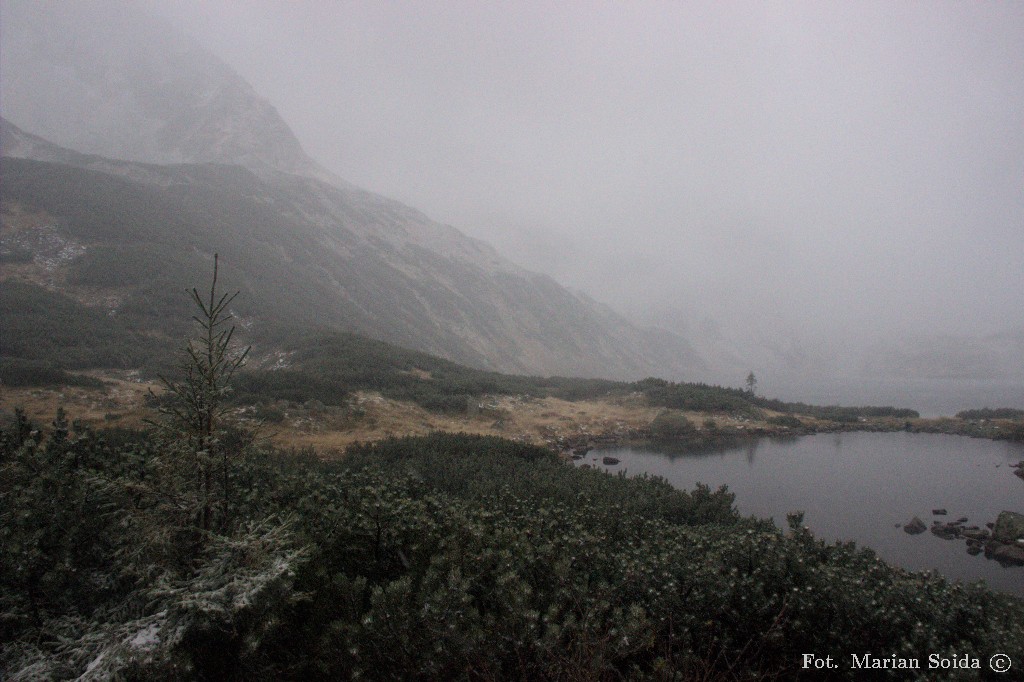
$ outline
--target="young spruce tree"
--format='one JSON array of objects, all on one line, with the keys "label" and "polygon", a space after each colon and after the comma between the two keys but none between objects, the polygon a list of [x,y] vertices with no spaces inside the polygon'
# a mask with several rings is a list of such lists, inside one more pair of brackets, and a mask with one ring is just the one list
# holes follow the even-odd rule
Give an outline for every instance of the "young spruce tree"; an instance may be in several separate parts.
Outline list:
[{"label": "young spruce tree", "polygon": [[179,380],[159,377],[170,398],[160,410],[163,417],[162,429],[168,430],[178,445],[175,449],[178,456],[171,458],[171,478],[177,481],[178,507],[189,514],[194,525],[203,531],[226,531],[230,521],[232,448],[224,443],[224,420],[230,408],[226,402],[232,376],[246,361],[250,348],[239,350],[232,343],[235,327],[228,324],[232,318],[228,308],[239,292],[217,294],[218,257],[215,253],[213,276],[208,296],[201,295],[195,287],[189,292],[198,312],[192,317],[200,332],[184,347]]}]

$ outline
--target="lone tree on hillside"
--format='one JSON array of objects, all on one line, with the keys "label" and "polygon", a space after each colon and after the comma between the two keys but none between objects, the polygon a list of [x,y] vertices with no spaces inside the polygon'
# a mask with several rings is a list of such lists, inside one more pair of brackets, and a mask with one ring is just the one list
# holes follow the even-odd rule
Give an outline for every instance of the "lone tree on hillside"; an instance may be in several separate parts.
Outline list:
[{"label": "lone tree on hillside", "polygon": [[750,371],[746,379],[746,384],[747,390],[751,395],[755,395],[758,381],[753,371]]},{"label": "lone tree on hillside", "polygon": [[[172,400],[159,410],[164,417],[163,427],[173,432],[182,447],[176,462],[170,463],[177,469],[176,476],[192,477],[191,485],[183,486],[194,524],[206,532],[215,527],[226,529],[229,520],[231,449],[223,443],[223,420],[229,409],[225,399],[230,390],[230,381],[235,371],[243,365],[250,349],[238,350],[233,347],[232,340],[235,326],[227,326],[232,317],[227,309],[239,292],[217,295],[218,257],[215,253],[213,277],[208,297],[203,297],[195,287],[189,292],[198,311],[193,317],[200,333],[185,345],[181,366],[181,379],[174,382],[160,375],[160,380]],[[219,519],[214,520],[219,507]]]}]

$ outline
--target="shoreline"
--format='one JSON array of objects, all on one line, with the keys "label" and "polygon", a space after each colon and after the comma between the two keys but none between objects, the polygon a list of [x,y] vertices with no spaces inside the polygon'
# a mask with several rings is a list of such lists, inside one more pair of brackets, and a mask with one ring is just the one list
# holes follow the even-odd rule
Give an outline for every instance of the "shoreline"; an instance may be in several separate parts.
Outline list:
[{"label": "shoreline", "polygon": [[[346,405],[276,403],[270,406],[279,417],[264,422],[263,431],[275,445],[286,447],[313,447],[324,457],[336,457],[354,442],[370,442],[397,436],[426,434],[435,431],[462,432],[497,436],[550,448],[568,458],[578,449],[599,449],[636,443],[687,450],[728,447],[760,438],[786,438],[823,433],[860,432],[888,432],[935,433],[1024,443],[1024,422],[1005,419],[967,420],[951,417],[925,418],[863,417],[855,421],[839,421],[764,410],[756,415],[667,410],[684,417],[692,427],[679,437],[658,440],[653,437],[651,423],[667,409],[649,406],[640,394],[571,401],[556,398],[521,395],[482,396],[476,409],[462,413],[431,412],[411,403],[386,398],[375,392],[363,391],[355,393]],[[9,387],[0,394],[0,411],[11,414],[20,406],[38,424],[49,424],[59,406],[64,408],[70,418],[94,428],[141,428],[155,413],[148,404],[149,390],[160,391],[155,384],[106,375],[104,388],[64,387]],[[260,408],[238,407],[235,412],[241,423],[260,423]]]}]

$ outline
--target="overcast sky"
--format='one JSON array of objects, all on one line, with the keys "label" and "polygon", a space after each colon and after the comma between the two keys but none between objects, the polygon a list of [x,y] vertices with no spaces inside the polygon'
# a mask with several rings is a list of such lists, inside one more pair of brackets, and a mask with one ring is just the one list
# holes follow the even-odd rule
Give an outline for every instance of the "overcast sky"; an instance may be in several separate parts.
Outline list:
[{"label": "overcast sky", "polygon": [[862,2],[647,3],[313,2],[153,0],[146,6],[186,30],[237,70],[277,107],[312,157],[357,185],[397,198],[498,247],[506,256],[634,315],[680,323],[704,316],[820,336],[853,331],[866,339],[897,333],[982,333],[1024,326],[1024,3]]}]

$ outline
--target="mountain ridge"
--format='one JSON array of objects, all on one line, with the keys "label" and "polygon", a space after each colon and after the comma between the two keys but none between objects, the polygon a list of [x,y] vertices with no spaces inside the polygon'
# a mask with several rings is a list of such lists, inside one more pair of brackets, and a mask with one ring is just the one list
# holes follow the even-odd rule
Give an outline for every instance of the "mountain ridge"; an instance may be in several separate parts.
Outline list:
[{"label": "mountain ridge", "polygon": [[[487,370],[635,379],[664,371],[684,374],[701,362],[682,339],[636,328],[607,308],[560,287],[553,279],[512,265],[484,243],[463,238],[455,229],[431,222],[421,212],[362,190],[335,187],[316,179],[275,172],[257,174],[240,167],[203,164],[164,166],[114,160],[62,150],[3,122],[4,154],[14,140],[13,154],[34,154],[65,163],[5,157],[2,169],[3,226],[0,249],[30,248],[29,237],[44,227],[26,228],[24,215],[48,215],[44,228],[75,254],[46,273],[38,272],[34,281],[59,280],[56,290],[90,300],[83,287],[119,287],[121,303],[109,312],[137,320],[143,329],[163,323],[145,310],[147,300],[170,315],[174,290],[201,279],[215,249],[225,258],[226,271],[249,300],[239,314],[267,334],[272,325],[322,326],[360,333]],[[6,279],[29,278],[27,265]],[[32,262],[49,262],[37,251]]]},{"label": "mountain ridge", "polygon": [[[214,250],[242,265],[236,277],[243,292],[289,324],[321,325],[367,335],[485,369],[628,379],[654,374],[681,377],[703,363],[684,338],[636,326],[607,306],[506,260],[492,246],[430,219],[419,210],[342,181],[310,158],[272,105],[222,61],[166,23],[125,4],[94,2],[48,4],[5,1],[2,42],[2,124],[4,240],[25,252],[33,243],[56,240],[82,252],[46,273],[22,263],[19,277],[91,303],[100,295],[83,289],[82,281],[117,282],[123,290],[103,296],[122,301],[109,309],[115,315],[132,310],[159,327],[164,323],[143,312],[147,295],[168,311],[177,310],[155,283],[174,289],[200,281]],[[25,229],[25,212],[48,215],[46,233]],[[84,206],[119,225],[117,235],[83,210]],[[172,226],[180,235],[161,234],[161,225]],[[51,166],[11,161],[18,157]],[[78,206],[60,194],[71,192]],[[149,281],[136,276],[150,270]]]},{"label": "mountain ridge", "polygon": [[232,163],[257,171],[268,169],[308,175],[332,182],[344,182],[310,158],[274,106],[219,58],[163,20],[128,5],[88,0],[72,3],[23,2],[9,0],[5,3],[0,56],[4,64],[0,93],[4,118],[60,146],[113,158],[150,163]]}]

